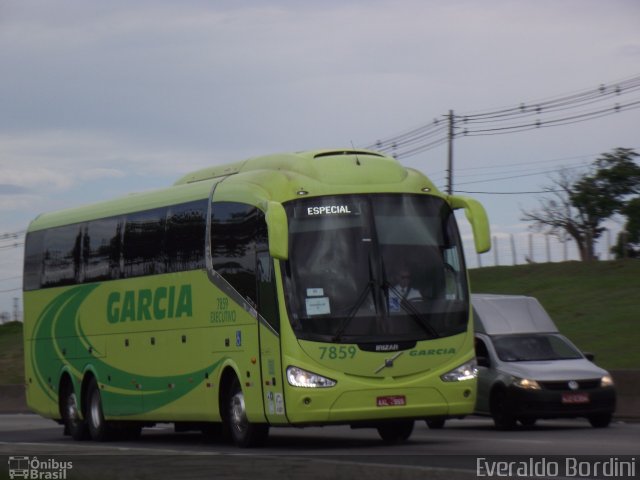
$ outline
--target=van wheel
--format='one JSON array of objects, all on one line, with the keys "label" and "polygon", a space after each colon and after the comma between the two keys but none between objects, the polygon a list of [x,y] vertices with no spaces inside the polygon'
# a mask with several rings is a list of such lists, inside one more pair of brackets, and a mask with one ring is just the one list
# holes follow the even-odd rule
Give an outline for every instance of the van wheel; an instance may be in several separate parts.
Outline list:
[{"label": "van wheel", "polygon": [[86,440],[90,438],[88,426],[84,419],[82,418],[80,404],[77,396],[74,391],[72,383],[69,380],[62,388],[60,393],[61,403],[61,414],[65,429],[65,433],[69,435],[75,440],[79,441]]},{"label": "van wheel", "polygon": [[247,417],[244,396],[239,382],[236,377],[233,381],[229,392],[227,404],[227,419],[229,432],[234,443],[239,447],[243,448],[260,446],[264,444],[268,436],[269,428],[268,424],[261,424],[251,423]]},{"label": "van wheel", "polygon": [[535,425],[537,421],[537,419],[535,418],[520,418],[519,421],[523,426],[527,427],[531,427]]},{"label": "van wheel", "polygon": [[446,420],[442,418],[437,418],[433,419],[428,419],[425,421],[427,425],[430,429],[441,429],[444,427],[445,423]]},{"label": "van wheel", "polygon": [[611,421],[612,417],[612,413],[603,413],[601,414],[595,414],[588,417],[588,419],[592,427],[597,428],[604,428],[608,427]]},{"label": "van wheel", "polygon": [[401,420],[388,423],[384,423],[377,427],[377,430],[384,443],[389,444],[397,444],[405,442],[411,436],[414,426],[414,420]]},{"label": "van wheel", "polygon": [[516,424],[516,419],[512,412],[512,409],[509,403],[506,390],[500,389],[493,392],[490,403],[491,415],[494,421],[495,427],[499,430],[510,430],[514,428]]},{"label": "van wheel", "polygon": [[86,413],[88,426],[91,437],[93,440],[102,442],[110,440],[112,436],[112,428],[104,418],[103,410],[100,393],[96,379],[92,377],[87,389],[88,394],[87,396]]}]

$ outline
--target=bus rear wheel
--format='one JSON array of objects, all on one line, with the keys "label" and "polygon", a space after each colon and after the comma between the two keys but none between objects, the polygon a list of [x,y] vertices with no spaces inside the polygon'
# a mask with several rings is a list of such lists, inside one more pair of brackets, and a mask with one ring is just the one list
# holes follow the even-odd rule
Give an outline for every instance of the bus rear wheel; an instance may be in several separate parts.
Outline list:
[{"label": "bus rear wheel", "polygon": [[86,413],[88,428],[92,439],[101,442],[110,440],[112,436],[112,428],[104,418],[102,403],[98,384],[95,378],[92,378],[87,389],[87,396]]},{"label": "bus rear wheel", "polygon": [[61,414],[65,429],[65,434],[69,435],[75,440],[80,441],[90,439],[89,430],[86,422],[82,417],[78,398],[70,381],[62,387],[60,395],[61,401]]},{"label": "bus rear wheel", "polygon": [[227,413],[226,417],[228,430],[233,441],[238,446],[244,448],[260,446],[264,444],[268,436],[269,428],[268,424],[258,424],[250,422],[247,417],[244,396],[239,382],[236,377],[233,381],[229,393],[227,403]]},{"label": "bus rear wheel", "polygon": [[385,444],[397,444],[405,442],[411,436],[414,426],[414,420],[400,420],[382,424],[377,427],[378,433]]}]

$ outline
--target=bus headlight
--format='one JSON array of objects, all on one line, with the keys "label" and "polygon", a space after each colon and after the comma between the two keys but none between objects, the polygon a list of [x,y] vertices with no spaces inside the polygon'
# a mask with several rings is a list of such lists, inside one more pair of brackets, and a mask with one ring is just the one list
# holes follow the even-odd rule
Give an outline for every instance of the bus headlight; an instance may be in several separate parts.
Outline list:
[{"label": "bus headlight", "polygon": [[286,371],[288,383],[292,386],[306,388],[324,388],[336,386],[336,381],[294,366],[289,366]]},{"label": "bus headlight", "polygon": [[478,373],[476,360],[474,359],[444,374],[440,377],[442,381],[449,382],[455,382],[469,380],[476,378]]}]

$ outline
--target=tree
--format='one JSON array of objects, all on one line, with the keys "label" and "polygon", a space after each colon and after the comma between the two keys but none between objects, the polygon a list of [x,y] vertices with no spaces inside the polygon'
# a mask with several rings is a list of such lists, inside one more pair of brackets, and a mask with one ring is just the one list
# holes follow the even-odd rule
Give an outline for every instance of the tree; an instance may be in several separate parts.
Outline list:
[{"label": "tree", "polygon": [[582,261],[595,260],[594,247],[596,241],[604,231],[602,223],[616,213],[623,213],[628,203],[629,196],[640,192],[640,167],[634,162],[638,154],[631,149],[617,148],[611,153],[604,154],[595,161],[591,173],[578,177],[573,177],[565,170],[561,172],[558,179],[553,180],[553,185],[544,189],[553,197],[540,199],[540,208],[529,211],[523,211],[523,221],[533,221],[536,230],[544,230],[556,236],[562,241],[572,238],[576,242]]},{"label": "tree", "polygon": [[640,197],[636,197],[629,201],[624,208],[621,213],[627,217],[623,232],[619,232],[617,243],[611,250],[618,259],[623,258],[640,258]]}]

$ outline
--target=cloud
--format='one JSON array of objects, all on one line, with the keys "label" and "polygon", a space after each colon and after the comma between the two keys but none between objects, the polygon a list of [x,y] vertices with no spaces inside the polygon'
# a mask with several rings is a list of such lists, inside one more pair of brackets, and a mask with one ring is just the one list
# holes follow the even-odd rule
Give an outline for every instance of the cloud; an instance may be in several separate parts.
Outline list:
[{"label": "cloud", "polygon": [[15,185],[9,184],[0,184],[0,195],[8,195],[23,194],[28,192],[29,190],[23,187]]}]

